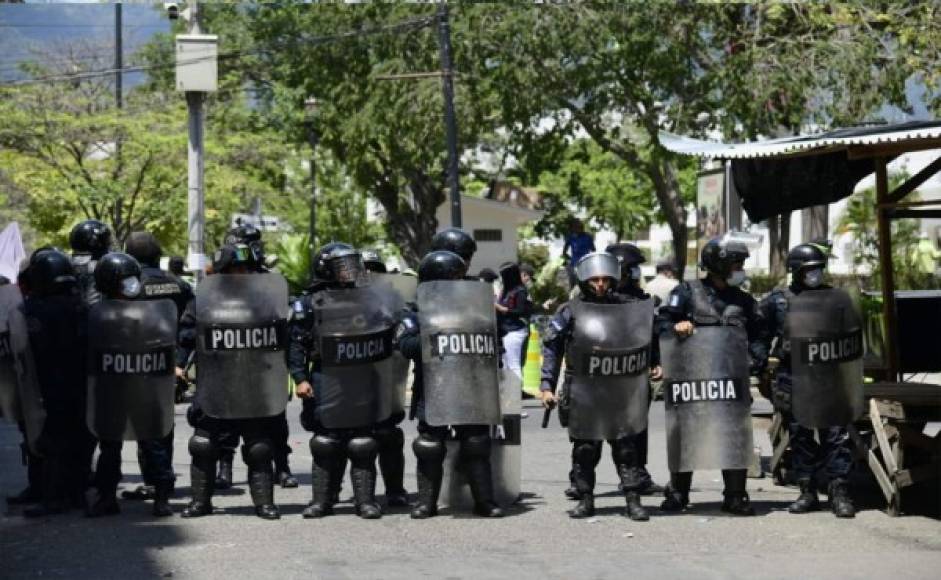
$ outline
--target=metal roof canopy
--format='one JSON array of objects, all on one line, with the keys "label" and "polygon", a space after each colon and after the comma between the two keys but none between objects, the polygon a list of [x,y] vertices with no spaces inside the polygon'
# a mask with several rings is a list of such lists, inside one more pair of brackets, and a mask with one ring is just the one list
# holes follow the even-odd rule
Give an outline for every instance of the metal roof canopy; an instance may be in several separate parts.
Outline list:
[{"label": "metal roof canopy", "polygon": [[896,157],[912,151],[941,148],[941,121],[914,121],[900,124],[846,128],[810,136],[796,136],[753,143],[727,144],[698,140],[661,132],[660,144],[671,152],[705,158],[731,160],[732,179],[741,198],[743,207],[753,222],[790,211],[834,202],[852,194],[857,183],[872,172],[876,174],[877,218],[884,318],[886,322],[887,377],[898,381],[897,323],[890,220],[897,218],[918,218],[941,217],[941,209],[911,209],[933,205],[941,205],[941,201],[903,202],[904,198],[941,170],[941,156],[892,191],[888,189],[887,164]]}]

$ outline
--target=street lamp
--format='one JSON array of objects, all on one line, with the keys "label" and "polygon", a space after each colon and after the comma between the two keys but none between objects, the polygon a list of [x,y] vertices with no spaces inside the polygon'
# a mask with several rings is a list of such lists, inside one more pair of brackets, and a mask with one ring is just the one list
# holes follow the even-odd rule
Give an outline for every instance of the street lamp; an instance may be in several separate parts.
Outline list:
[{"label": "street lamp", "polygon": [[317,249],[315,244],[316,224],[316,168],[315,157],[316,147],[319,141],[316,122],[319,110],[319,101],[311,95],[304,101],[304,122],[308,135],[308,140],[311,150],[309,163],[310,171],[310,204],[309,227],[309,238],[308,247],[310,259],[309,274],[312,282],[314,278],[314,270]]}]

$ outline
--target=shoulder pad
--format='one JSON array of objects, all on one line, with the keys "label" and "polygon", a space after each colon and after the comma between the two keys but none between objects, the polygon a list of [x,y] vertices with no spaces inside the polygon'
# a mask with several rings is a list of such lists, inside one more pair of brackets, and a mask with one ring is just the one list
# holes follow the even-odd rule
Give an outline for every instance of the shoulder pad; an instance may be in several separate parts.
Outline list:
[{"label": "shoulder pad", "polygon": [[395,339],[397,340],[404,336],[413,335],[419,333],[419,326],[416,318],[413,313],[408,313],[402,316],[395,330]]}]

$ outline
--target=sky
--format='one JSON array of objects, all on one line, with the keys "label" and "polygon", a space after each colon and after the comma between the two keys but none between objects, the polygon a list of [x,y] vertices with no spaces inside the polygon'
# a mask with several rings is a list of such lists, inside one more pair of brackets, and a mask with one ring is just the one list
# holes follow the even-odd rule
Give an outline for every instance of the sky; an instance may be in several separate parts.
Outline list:
[{"label": "sky", "polygon": [[[41,3],[0,4],[0,81],[25,78],[16,64],[24,60],[41,60],[52,58],[65,45],[79,43],[93,43],[96,57],[103,59],[109,69],[114,64],[115,9],[113,4],[91,3],[63,4]],[[126,66],[130,54],[156,33],[170,31],[170,22],[165,16],[162,3],[147,4],[125,4],[122,8],[124,57]],[[140,79],[140,74],[125,76],[125,87]]]}]

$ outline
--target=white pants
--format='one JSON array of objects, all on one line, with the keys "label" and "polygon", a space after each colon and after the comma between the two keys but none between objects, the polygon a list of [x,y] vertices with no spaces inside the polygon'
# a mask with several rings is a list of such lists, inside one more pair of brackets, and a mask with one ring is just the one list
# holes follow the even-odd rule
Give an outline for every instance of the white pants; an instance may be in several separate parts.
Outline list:
[{"label": "white pants", "polygon": [[522,347],[529,334],[528,327],[514,331],[512,331],[503,336],[503,346],[504,350],[503,357],[503,368],[513,373],[522,381]]}]

